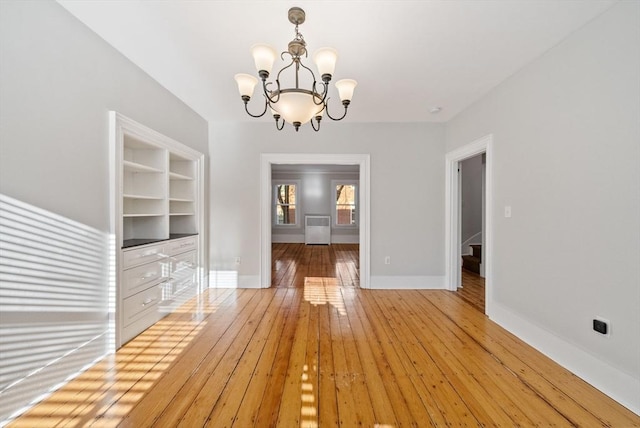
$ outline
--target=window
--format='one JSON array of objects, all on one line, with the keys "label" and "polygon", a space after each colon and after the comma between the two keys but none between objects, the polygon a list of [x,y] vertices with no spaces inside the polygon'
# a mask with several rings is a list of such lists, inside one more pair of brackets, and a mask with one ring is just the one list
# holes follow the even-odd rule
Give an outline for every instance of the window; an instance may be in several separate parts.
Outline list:
[{"label": "window", "polygon": [[334,202],[335,200],[334,210],[335,226],[357,226],[357,202],[358,198],[357,193],[357,182],[332,181],[334,192]]},{"label": "window", "polygon": [[274,189],[275,195],[274,199],[275,205],[275,225],[297,225],[297,195],[298,183],[278,183],[274,185]]}]

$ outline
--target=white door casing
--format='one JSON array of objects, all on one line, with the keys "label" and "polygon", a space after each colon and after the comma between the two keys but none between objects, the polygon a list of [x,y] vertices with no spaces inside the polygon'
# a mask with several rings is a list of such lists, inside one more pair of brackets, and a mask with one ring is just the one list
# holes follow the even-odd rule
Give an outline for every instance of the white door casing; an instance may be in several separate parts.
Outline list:
[{"label": "white door casing", "polygon": [[459,195],[460,186],[458,170],[459,162],[470,157],[483,153],[486,157],[485,174],[485,210],[484,214],[485,222],[483,254],[483,259],[485,279],[485,313],[490,316],[493,299],[492,288],[492,264],[493,260],[492,253],[493,236],[492,221],[492,193],[493,189],[492,180],[493,136],[490,134],[446,154],[445,163],[445,247],[445,286],[448,290],[455,291],[460,284],[461,259],[459,242],[460,238],[459,221],[460,204]]},{"label": "white door casing", "polygon": [[271,173],[273,164],[303,164],[352,165],[359,165],[359,223],[360,231],[359,238],[360,288],[369,288],[370,280],[370,154],[301,154],[279,153],[265,153],[261,155],[260,169],[260,202],[261,206],[260,261],[260,287],[265,288],[270,287],[271,277],[271,194],[272,180]]}]

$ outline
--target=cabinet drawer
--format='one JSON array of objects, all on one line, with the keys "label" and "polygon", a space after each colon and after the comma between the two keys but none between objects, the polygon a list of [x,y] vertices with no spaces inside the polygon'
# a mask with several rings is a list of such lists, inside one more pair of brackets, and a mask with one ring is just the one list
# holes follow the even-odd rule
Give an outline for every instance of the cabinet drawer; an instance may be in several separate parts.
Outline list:
[{"label": "cabinet drawer", "polygon": [[129,250],[123,252],[123,265],[124,269],[134,266],[158,260],[165,257],[165,249],[163,245],[155,245],[137,249]]},{"label": "cabinet drawer", "polygon": [[166,244],[168,254],[173,255],[196,249],[197,243],[197,236],[192,236],[194,237],[183,238],[172,241]]},{"label": "cabinet drawer", "polygon": [[162,262],[152,262],[137,267],[126,270],[123,272],[122,293],[122,297],[126,298],[149,287],[151,284],[156,283],[163,278],[163,268],[167,265]]},{"label": "cabinet drawer", "polygon": [[158,313],[157,306],[160,300],[161,294],[160,286],[155,285],[128,298],[124,299],[123,304],[123,323],[125,326],[149,314],[154,314]]},{"label": "cabinet drawer", "polygon": [[172,261],[171,270],[172,273],[181,270],[189,269],[193,270],[197,267],[196,262],[196,251],[192,251],[185,253],[177,255],[178,256],[171,257]]}]

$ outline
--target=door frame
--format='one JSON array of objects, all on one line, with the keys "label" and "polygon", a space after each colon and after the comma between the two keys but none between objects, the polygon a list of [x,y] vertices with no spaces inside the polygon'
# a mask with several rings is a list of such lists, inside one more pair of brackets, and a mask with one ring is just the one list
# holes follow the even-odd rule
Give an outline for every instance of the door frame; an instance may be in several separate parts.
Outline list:
[{"label": "door frame", "polygon": [[461,283],[461,261],[459,219],[461,205],[459,197],[460,191],[458,168],[461,161],[479,154],[485,153],[485,210],[484,214],[485,222],[483,254],[485,275],[485,314],[490,315],[493,301],[492,279],[493,249],[492,207],[493,195],[493,135],[489,134],[462,147],[447,153],[445,159],[445,172],[446,176],[445,187],[445,226],[446,230],[445,243],[445,264],[446,268],[445,277],[445,288],[455,292]]},{"label": "door frame", "polygon": [[370,282],[370,154],[303,154],[281,153],[262,153],[260,163],[260,223],[261,227],[260,240],[260,274],[259,283],[262,288],[269,288],[271,284],[271,264],[272,260],[271,249],[272,239],[271,235],[272,227],[272,164],[315,164],[338,165],[359,165],[359,254],[360,288],[369,288]]}]

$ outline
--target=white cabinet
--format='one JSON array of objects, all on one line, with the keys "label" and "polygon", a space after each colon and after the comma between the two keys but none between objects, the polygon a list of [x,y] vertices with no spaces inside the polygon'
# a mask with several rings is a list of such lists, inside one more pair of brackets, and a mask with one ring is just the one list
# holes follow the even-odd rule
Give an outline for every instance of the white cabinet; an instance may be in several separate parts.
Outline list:
[{"label": "white cabinet", "polygon": [[115,242],[114,254],[116,275],[116,349],[131,339],[195,294],[201,281],[201,273],[205,271],[199,234],[203,229],[203,179],[204,155],[184,145],[115,112],[111,112],[112,202]]}]

